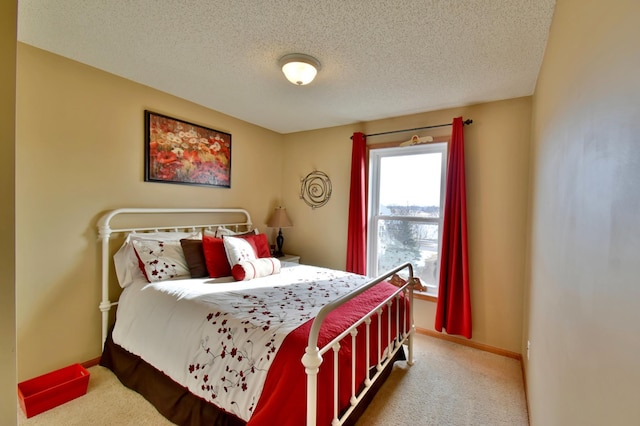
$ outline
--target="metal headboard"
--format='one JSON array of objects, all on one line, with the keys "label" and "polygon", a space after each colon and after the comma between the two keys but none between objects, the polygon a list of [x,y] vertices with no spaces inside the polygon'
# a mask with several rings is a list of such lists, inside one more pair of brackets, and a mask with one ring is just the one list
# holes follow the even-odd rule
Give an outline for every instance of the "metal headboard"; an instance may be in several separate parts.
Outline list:
[{"label": "metal headboard", "polygon": [[[102,313],[102,343],[103,347],[108,333],[109,311],[119,302],[110,302],[109,297],[110,242],[111,235],[123,233],[157,231],[199,230],[212,229],[219,226],[234,227],[252,227],[252,221],[249,213],[246,209],[232,208],[121,208],[109,211],[100,217],[97,223],[99,238],[102,243],[102,276],[101,280],[102,288],[102,298],[99,308]],[[187,219],[197,214],[199,219],[202,215],[211,216],[212,222],[203,224],[185,223],[156,226],[132,227],[112,227],[112,223],[116,217],[121,217],[127,215],[171,215],[173,214],[184,215]],[[219,221],[220,218],[232,216],[244,218],[238,221]],[[218,217],[218,221],[212,220]]]}]

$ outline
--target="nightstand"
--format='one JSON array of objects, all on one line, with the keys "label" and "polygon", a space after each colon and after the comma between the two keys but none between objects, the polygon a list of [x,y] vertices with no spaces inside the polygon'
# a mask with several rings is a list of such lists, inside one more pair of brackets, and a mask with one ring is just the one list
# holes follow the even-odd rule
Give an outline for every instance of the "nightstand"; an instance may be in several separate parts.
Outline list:
[{"label": "nightstand", "polygon": [[278,258],[281,262],[286,262],[299,263],[300,259],[300,256],[291,254],[287,254],[285,253],[284,255]]}]

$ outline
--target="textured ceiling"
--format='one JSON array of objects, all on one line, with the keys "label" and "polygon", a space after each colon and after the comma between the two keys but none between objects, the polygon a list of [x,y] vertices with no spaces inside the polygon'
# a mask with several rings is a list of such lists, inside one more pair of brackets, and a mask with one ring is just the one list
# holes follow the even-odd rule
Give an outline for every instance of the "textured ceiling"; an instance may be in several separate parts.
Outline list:
[{"label": "textured ceiling", "polygon": [[[529,95],[534,92],[556,0],[297,0],[225,1],[127,0],[91,1],[81,0],[19,0],[18,40],[163,91],[280,133],[308,130]],[[321,62],[322,68],[315,81],[307,86],[295,87],[285,79],[277,65],[280,56],[296,52],[310,54]]]}]

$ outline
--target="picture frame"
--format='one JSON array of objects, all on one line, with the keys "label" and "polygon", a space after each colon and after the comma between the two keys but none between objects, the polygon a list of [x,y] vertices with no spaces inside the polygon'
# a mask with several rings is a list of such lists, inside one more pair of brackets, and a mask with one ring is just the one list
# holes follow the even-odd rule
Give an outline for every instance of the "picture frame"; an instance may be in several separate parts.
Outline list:
[{"label": "picture frame", "polygon": [[231,134],[147,110],[145,112],[145,181],[179,184],[231,188]]}]

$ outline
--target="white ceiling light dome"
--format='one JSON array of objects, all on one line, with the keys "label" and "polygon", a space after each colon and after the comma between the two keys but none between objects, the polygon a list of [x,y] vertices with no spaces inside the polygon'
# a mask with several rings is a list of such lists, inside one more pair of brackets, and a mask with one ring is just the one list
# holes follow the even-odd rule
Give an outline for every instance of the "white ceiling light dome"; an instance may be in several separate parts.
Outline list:
[{"label": "white ceiling light dome", "polygon": [[285,76],[290,82],[296,85],[306,85],[313,81],[321,67],[320,62],[313,57],[305,54],[294,53],[283,56],[279,61],[279,65],[282,69]]}]

